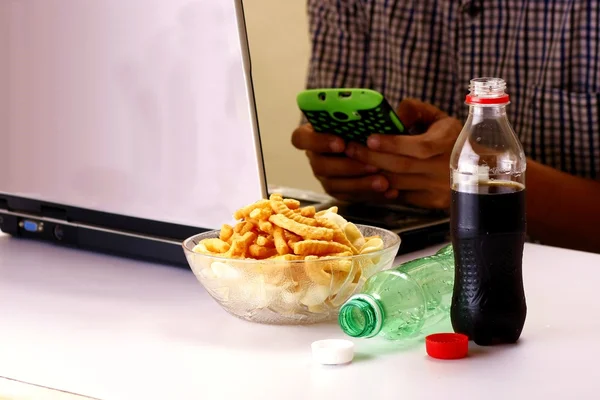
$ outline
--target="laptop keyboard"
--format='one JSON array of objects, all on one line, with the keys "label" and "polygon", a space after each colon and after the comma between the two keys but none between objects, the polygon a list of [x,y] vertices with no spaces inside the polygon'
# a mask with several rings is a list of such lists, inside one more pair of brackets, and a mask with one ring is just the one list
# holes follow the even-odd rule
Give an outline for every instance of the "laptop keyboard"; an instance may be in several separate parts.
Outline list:
[{"label": "laptop keyboard", "polygon": [[384,228],[393,230],[404,229],[432,223],[441,222],[448,218],[445,214],[438,212],[430,212],[426,213],[420,212],[416,213],[400,209],[396,210],[392,208],[361,204],[344,204],[338,206],[338,213],[347,219],[355,223],[378,226]]}]

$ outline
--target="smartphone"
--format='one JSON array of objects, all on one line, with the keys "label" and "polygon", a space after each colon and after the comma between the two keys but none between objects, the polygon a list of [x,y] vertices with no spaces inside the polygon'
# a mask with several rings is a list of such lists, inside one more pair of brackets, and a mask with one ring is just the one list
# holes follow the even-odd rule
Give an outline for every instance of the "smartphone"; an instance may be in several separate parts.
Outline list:
[{"label": "smartphone", "polygon": [[325,88],[323,89],[311,89],[300,92],[297,97],[297,104],[316,132],[333,134],[341,137],[348,141],[353,141],[365,144],[369,135],[374,133],[398,135],[407,134],[405,127],[382,94],[374,90],[358,88]]}]

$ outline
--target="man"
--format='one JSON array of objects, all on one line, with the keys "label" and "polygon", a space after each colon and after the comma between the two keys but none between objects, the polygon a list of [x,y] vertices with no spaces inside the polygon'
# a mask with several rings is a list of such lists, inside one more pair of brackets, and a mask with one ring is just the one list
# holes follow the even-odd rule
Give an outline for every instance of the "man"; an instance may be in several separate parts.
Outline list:
[{"label": "man", "polygon": [[401,202],[422,207],[447,209],[450,203],[449,180],[449,156],[469,109],[464,102],[469,79],[490,76],[503,78],[507,83],[512,103],[508,108],[509,118],[525,149],[528,159],[526,179],[528,224],[531,237],[547,244],[600,252],[600,115],[600,6],[597,0],[550,1],[532,0],[309,0],[308,5],[312,46],[308,87],[367,87],[381,92],[391,104],[399,104],[398,115],[406,125],[423,124],[428,128],[424,134],[413,136],[371,136],[367,146],[348,143],[332,135],[316,134],[309,125],[300,126],[292,135],[293,146],[306,151],[314,173],[328,193],[342,200],[361,199]]}]

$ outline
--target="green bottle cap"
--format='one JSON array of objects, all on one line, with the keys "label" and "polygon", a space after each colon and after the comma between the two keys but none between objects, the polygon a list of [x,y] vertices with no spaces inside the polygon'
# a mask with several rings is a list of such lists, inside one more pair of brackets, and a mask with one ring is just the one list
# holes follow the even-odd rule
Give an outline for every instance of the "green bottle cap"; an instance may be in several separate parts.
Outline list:
[{"label": "green bottle cap", "polygon": [[341,329],[348,335],[352,337],[364,337],[369,338],[375,336],[381,331],[383,320],[383,311],[378,301],[372,296],[365,294],[358,294],[353,296],[341,307],[338,320]]}]

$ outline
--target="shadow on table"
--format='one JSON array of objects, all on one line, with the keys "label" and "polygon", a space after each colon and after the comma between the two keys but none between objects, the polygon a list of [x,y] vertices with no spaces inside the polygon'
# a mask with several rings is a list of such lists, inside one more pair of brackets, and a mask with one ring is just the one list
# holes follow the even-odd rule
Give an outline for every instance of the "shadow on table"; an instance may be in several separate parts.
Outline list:
[{"label": "shadow on table", "polygon": [[368,339],[358,339],[356,347],[354,362],[364,362],[388,355],[397,354],[405,352],[411,352],[421,348],[424,352],[425,344],[425,338],[428,334],[443,332],[452,332],[452,328],[449,319],[445,319],[430,327],[419,335],[415,337],[393,340],[389,340],[382,337],[376,337]]},{"label": "shadow on table", "polygon": [[357,363],[370,361],[383,356],[412,351],[421,347],[424,346],[424,339],[422,338],[392,342],[379,338],[365,339],[371,341],[358,344],[353,363]]},{"label": "shadow on table", "polygon": [[509,350],[518,348],[518,347],[523,345],[524,340],[522,339],[517,342],[518,343],[512,344],[501,345],[487,346],[479,346],[470,341],[469,348],[469,358],[480,358],[493,355],[500,352],[505,352]]}]

